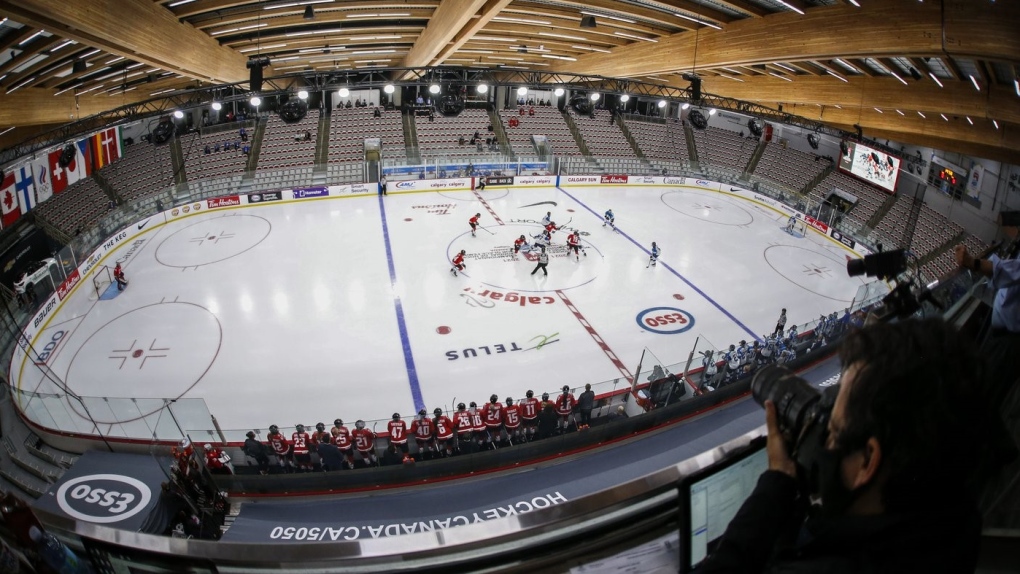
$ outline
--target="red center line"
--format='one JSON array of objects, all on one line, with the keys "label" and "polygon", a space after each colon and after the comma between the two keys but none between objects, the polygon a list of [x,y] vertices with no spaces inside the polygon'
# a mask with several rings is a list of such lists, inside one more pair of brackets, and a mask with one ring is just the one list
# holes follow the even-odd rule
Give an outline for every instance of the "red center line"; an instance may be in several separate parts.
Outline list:
[{"label": "red center line", "polygon": [[499,225],[505,225],[486,200],[481,196],[477,190],[472,190],[476,197]]},{"label": "red center line", "polygon": [[633,376],[622,362],[610,348],[601,337],[568,298],[562,290],[556,290],[555,292],[603,351],[624,377],[629,381],[633,381]]}]

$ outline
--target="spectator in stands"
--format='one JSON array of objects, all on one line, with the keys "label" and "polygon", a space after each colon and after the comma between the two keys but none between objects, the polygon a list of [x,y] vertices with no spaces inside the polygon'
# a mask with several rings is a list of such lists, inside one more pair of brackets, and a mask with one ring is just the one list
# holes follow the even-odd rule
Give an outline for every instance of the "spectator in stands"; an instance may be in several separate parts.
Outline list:
[{"label": "spectator in stands", "polygon": [[533,98],[529,98],[527,102],[527,105],[530,106],[534,106],[534,102]]},{"label": "spectator in stands", "polygon": [[[841,346],[842,375],[825,437],[818,437],[822,452],[813,460],[818,467],[817,480],[797,482],[805,470],[792,459],[779,428],[776,404],[766,401],[768,470],[759,477],[757,486],[730,522],[717,548],[698,569],[699,573],[730,572],[974,572],[981,538],[981,518],[974,496],[989,469],[986,449],[974,448],[993,433],[988,416],[992,406],[974,391],[982,379],[978,351],[946,324],[938,320],[909,321],[871,326],[848,337]],[[820,504],[804,504],[808,495],[819,495]]]},{"label": "spectator in stands", "polygon": [[246,144],[245,144],[242,149],[243,154],[247,156],[248,155],[250,154],[250,146]]},{"label": "spectator in stands", "polygon": [[480,134],[477,130],[476,132],[474,132],[472,139],[477,141],[478,140],[480,139]]},{"label": "spectator in stands", "polygon": [[523,105],[522,104],[519,108],[519,114],[520,116],[524,116],[526,113],[526,111]]},{"label": "spectator in stands", "polygon": [[434,117],[434,113],[430,108],[428,115],[428,121],[430,122],[434,122],[435,116]]},{"label": "spectator in stands", "polygon": [[462,135],[459,137],[458,144],[462,146],[465,145],[466,141],[466,138]]},{"label": "spectator in stands", "polygon": [[240,142],[236,141],[234,142],[233,143],[233,148],[235,151],[239,150],[240,144]]},{"label": "spectator in stands", "polygon": [[424,105],[424,100],[423,98],[420,94],[416,97],[415,104],[419,106]]},{"label": "spectator in stands", "polygon": [[306,130],[305,134],[304,132],[304,141],[309,141],[311,140],[311,136],[310,131],[309,131]]},{"label": "spectator in stands", "polygon": [[488,133],[491,133],[495,130],[493,130],[493,125],[490,123],[489,123],[486,128]]},{"label": "spectator in stands", "polygon": [[246,142],[248,138],[248,136],[245,127],[242,126],[239,131],[239,133],[241,140],[242,141]]},{"label": "spectator in stands", "polygon": [[529,116],[533,116],[535,115],[535,111],[534,106],[530,106],[528,110],[528,114]]},{"label": "spectator in stands", "polygon": [[210,146],[207,144],[204,149],[204,153],[208,156],[211,152]]},{"label": "spectator in stands", "polygon": [[347,100],[343,107],[346,109],[349,109],[353,107],[352,101],[351,100]]},{"label": "spectator in stands", "polygon": [[381,116],[381,112],[379,108],[377,107],[375,107],[373,111],[373,117],[378,118],[382,117]]},{"label": "spectator in stands", "polygon": [[259,469],[259,473],[263,475],[268,474],[269,464],[270,464],[267,447],[255,438],[256,435],[254,431],[249,431],[246,436],[242,449],[246,456],[255,461]]},{"label": "spectator in stands", "polygon": [[214,150],[212,151],[219,152],[220,150],[220,145],[219,143],[215,143],[214,146]]}]

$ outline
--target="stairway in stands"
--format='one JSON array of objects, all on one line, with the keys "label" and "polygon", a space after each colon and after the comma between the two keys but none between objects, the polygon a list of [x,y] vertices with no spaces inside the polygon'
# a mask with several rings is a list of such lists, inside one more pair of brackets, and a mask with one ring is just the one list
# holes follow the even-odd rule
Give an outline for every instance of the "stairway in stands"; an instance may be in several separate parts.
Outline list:
[{"label": "stairway in stands", "polygon": [[327,169],[329,149],[329,144],[331,116],[323,111],[320,115],[316,143],[312,181],[313,185],[325,185],[327,181]]},{"label": "stairway in stands", "polygon": [[250,153],[248,159],[239,189],[239,193],[246,193],[252,190],[255,172],[257,165],[266,129],[267,121],[266,117],[258,117],[256,121],[254,132],[252,136]]}]

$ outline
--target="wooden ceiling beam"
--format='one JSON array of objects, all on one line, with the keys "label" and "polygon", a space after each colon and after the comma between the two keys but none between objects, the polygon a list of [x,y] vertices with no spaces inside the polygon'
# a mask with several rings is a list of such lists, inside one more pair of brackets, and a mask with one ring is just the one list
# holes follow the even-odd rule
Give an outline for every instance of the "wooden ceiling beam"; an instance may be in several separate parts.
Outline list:
[{"label": "wooden ceiling beam", "polygon": [[[51,47],[58,45],[66,41],[58,36],[50,36],[43,42],[34,42],[30,49],[26,49],[19,54],[11,58],[0,66],[0,75],[9,73],[12,69],[17,67]],[[19,78],[29,74],[24,71],[19,74]],[[44,61],[49,60],[48,56]]]},{"label": "wooden ceiling beam", "polygon": [[0,126],[30,126],[57,122],[66,123],[106,111],[127,104],[150,99],[149,93],[138,94],[138,89],[122,95],[94,97],[76,97],[71,91],[59,96],[54,96],[52,90],[41,88],[23,88],[9,94],[0,94]]},{"label": "wooden ceiling beam", "polygon": [[180,23],[174,15],[162,6],[151,1],[131,0],[90,0],[86,2],[69,2],[65,0],[0,0],[0,11],[19,21],[113,54],[205,81],[230,83],[247,80],[246,57],[219,44],[215,39],[189,25]]},{"label": "wooden ceiling beam", "polygon": [[819,71],[820,66],[819,66],[814,62],[789,62],[786,64],[807,74],[816,76],[819,75],[824,74],[824,71]]},{"label": "wooden ceiling beam", "polygon": [[444,2],[435,10],[428,24],[402,62],[400,67],[414,67],[427,66],[447,47],[478,13],[486,4],[486,0],[460,0],[456,2]]},{"label": "wooden ceiling beam", "polygon": [[[723,12],[711,8],[702,4],[697,3],[690,0],[651,0],[651,3],[661,6],[666,10],[674,13],[678,11],[694,14],[701,19],[719,22],[730,22],[735,19]],[[627,5],[621,2],[615,2],[622,7]]]},{"label": "wooden ceiling beam", "polygon": [[482,8],[477,19],[473,20],[463,29],[456,35],[455,39],[436,56],[431,65],[441,65],[445,60],[451,56],[480,31],[496,16],[507,6],[511,3],[512,0],[489,0]]}]

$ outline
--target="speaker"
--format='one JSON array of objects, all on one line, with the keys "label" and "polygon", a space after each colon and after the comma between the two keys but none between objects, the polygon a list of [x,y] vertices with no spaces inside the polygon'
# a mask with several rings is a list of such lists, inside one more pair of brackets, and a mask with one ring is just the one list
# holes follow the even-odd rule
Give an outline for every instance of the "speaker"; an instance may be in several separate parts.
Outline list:
[{"label": "speaker", "polygon": [[705,130],[708,126],[708,120],[702,112],[698,110],[691,110],[688,115],[688,119],[693,127],[699,130]]},{"label": "speaker", "polygon": [[263,84],[263,68],[260,66],[252,66],[250,69],[250,91],[255,92],[260,92]]},{"label": "speaker", "polygon": [[589,28],[593,29],[596,28],[596,21],[594,16],[588,15],[584,15],[581,19],[580,24],[580,28]]},{"label": "speaker", "polygon": [[61,154],[58,159],[58,165],[63,168],[67,167],[74,161],[76,153],[74,144],[66,144],[62,150]]},{"label": "speaker", "polygon": [[691,89],[691,99],[696,102],[702,100],[701,83],[701,78],[696,78],[691,81],[690,87]]}]

